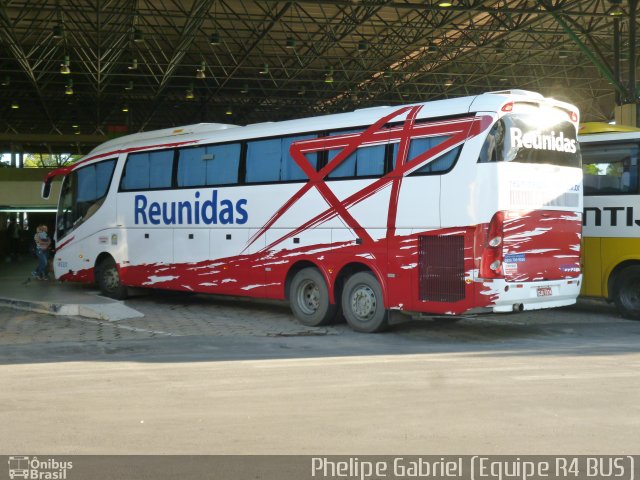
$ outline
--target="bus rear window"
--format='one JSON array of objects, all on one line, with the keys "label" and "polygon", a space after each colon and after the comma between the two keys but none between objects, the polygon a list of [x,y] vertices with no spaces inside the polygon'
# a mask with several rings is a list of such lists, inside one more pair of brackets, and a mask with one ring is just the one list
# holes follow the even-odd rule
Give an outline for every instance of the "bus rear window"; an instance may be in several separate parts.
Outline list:
[{"label": "bus rear window", "polygon": [[581,163],[579,146],[576,137],[575,127],[568,121],[540,124],[540,115],[531,115],[514,114],[504,116],[492,127],[482,148],[479,158],[479,163],[498,162],[511,162],[558,165],[559,166],[580,167]]}]

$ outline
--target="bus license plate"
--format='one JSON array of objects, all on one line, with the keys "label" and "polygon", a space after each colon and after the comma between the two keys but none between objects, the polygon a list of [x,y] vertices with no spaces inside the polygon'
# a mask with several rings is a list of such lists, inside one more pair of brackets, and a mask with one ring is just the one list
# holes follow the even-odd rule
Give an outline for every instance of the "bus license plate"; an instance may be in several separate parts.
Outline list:
[{"label": "bus license plate", "polygon": [[551,296],[552,294],[552,288],[548,286],[544,286],[546,287],[537,287],[537,295],[538,297]]}]

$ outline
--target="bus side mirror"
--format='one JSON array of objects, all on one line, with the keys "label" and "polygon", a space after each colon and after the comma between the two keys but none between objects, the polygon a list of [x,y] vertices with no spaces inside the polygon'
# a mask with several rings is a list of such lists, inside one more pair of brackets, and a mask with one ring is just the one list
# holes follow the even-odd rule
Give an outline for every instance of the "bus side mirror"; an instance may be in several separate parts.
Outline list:
[{"label": "bus side mirror", "polygon": [[46,181],[43,183],[41,195],[43,199],[48,199],[50,195],[51,191],[51,181]]}]

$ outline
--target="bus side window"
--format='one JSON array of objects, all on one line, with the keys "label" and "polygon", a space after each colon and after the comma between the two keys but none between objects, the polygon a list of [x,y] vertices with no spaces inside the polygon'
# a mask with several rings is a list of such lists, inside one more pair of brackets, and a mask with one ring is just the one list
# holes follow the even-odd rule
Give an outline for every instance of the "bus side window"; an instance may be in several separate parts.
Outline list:
[{"label": "bus side window", "polygon": [[462,148],[462,146],[458,146],[442,154],[422,167],[413,172],[411,175],[415,175],[435,173],[442,173],[448,171],[455,163]]},{"label": "bus side window", "polygon": [[93,164],[80,168],[75,172],[76,176],[77,193],[75,200],[77,208],[73,216],[73,224],[79,223],[85,220],[94,214],[101,205],[104,198],[106,196],[115,166],[117,160],[113,159]]},{"label": "bus side window", "polygon": [[[252,183],[290,181],[307,181],[307,176],[290,154],[292,142],[317,138],[317,135],[300,135],[302,136],[282,137],[252,141],[247,143],[246,170],[246,183]],[[304,154],[305,157],[315,171],[318,166],[318,152]]]},{"label": "bus side window", "polygon": [[[292,143],[297,141],[313,139],[319,137],[316,135],[302,135],[304,136],[286,137],[282,139],[282,152],[281,175],[281,181],[293,181],[297,180],[304,181],[308,180],[307,176],[295,161],[291,155],[290,150]],[[317,171],[318,165],[318,152],[304,154],[306,161],[310,164],[313,169]]]},{"label": "bus side window", "polygon": [[[356,152],[353,152],[338,165],[328,174],[328,178],[349,178],[355,176],[356,158]],[[330,150],[328,153],[328,163],[330,164],[332,161],[342,150]]]},{"label": "bus side window", "polygon": [[[411,139],[409,151],[405,163],[409,163],[415,159],[416,157],[433,148],[450,137],[445,136],[441,136],[437,137],[433,137],[417,138]],[[399,149],[399,142],[394,142],[393,146],[392,167],[395,168]],[[433,162],[433,158],[429,163],[420,169],[420,170],[424,169]],[[449,168],[448,166],[445,170]]]},{"label": "bus side window", "polygon": [[121,183],[121,189],[125,191],[136,190],[141,190],[153,188],[167,188],[171,187],[172,169],[174,155],[173,150],[166,150],[162,151],[150,152],[130,154],[125,165],[123,176]]},{"label": "bus side window", "polygon": [[[427,163],[410,174],[415,175],[441,173],[449,170],[455,162],[461,149],[460,145],[432,159]],[[445,136],[434,137],[413,138],[410,143],[407,161],[405,162],[410,163],[418,157],[439,145],[451,137]],[[394,164],[395,162],[395,154],[394,156]]]},{"label": "bus side window", "polygon": [[224,185],[237,184],[241,151],[241,143],[235,143],[233,144],[226,144],[210,146],[206,148],[206,153],[205,158],[207,159],[206,172],[206,185]]},{"label": "bus side window", "polygon": [[198,147],[183,148],[179,150],[177,174],[177,187],[211,186],[237,184],[241,149],[241,143],[210,145]]},{"label": "bus side window", "polygon": [[588,195],[629,194],[638,192],[638,145],[626,144],[593,145],[585,144],[582,147],[584,194]]},{"label": "bus side window", "polygon": [[114,168],[116,160],[108,160],[81,168],[77,170],[77,182],[78,188],[76,202],[90,202],[103,197],[106,195]]},{"label": "bus side window", "polygon": [[147,153],[141,154],[130,154],[127,159],[125,166],[121,184],[122,190],[132,190],[145,189],[149,188],[149,157]]},{"label": "bus side window", "polygon": [[206,182],[206,164],[202,157],[206,154],[204,146],[195,148],[180,148],[178,156],[177,181],[177,187],[203,186]]},{"label": "bus side window", "polygon": [[[328,174],[328,178],[332,179],[335,178],[348,178],[355,177],[356,171],[357,148]],[[349,130],[345,131],[330,132],[329,136],[338,136],[357,133],[361,133],[363,130]],[[343,150],[343,148],[328,151],[328,162],[330,165],[334,158],[340,154]]]},{"label": "bus side window", "polygon": [[245,179],[247,183],[275,182],[280,180],[280,166],[282,154],[282,142],[280,138],[273,138],[264,140],[252,141],[247,143],[246,166],[246,175]]},{"label": "bus side window", "polygon": [[[381,145],[361,146],[357,148],[328,174],[328,178],[332,179],[341,178],[368,177],[379,177],[385,174],[386,143]],[[329,163],[344,150],[342,148],[328,151],[328,161]],[[361,130],[351,130],[347,131],[332,132],[330,136],[344,135],[363,132]]]},{"label": "bus side window", "polygon": [[384,174],[385,162],[385,155],[386,145],[375,145],[377,146],[360,147],[357,151],[356,170],[356,174],[358,177],[381,176]]},{"label": "bus side window", "polygon": [[501,149],[499,148],[502,144],[504,133],[504,124],[502,121],[498,121],[490,130],[481,150],[479,157],[479,163],[484,163],[502,161]]}]

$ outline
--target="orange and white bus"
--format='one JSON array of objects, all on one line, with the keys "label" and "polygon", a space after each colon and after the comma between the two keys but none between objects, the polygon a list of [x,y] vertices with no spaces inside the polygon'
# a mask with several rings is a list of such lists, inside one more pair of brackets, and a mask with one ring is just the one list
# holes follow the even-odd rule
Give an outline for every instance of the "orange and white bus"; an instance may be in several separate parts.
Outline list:
[{"label": "orange and white bus", "polygon": [[573,305],[581,287],[580,256],[582,217],[582,174],[576,136],[578,113],[574,106],[525,91],[514,90],[410,105],[364,109],[353,112],[246,126],[203,124],[131,135],[106,142],[77,163],[49,174],[42,189],[46,196],[53,176],[64,175],[58,210],[54,267],[56,279],[97,283],[106,295],[123,299],[130,286],[288,300],[297,319],[307,325],[324,325],[342,314],[356,331],[375,332],[386,328],[390,311],[451,315],[479,312],[507,312]]}]

